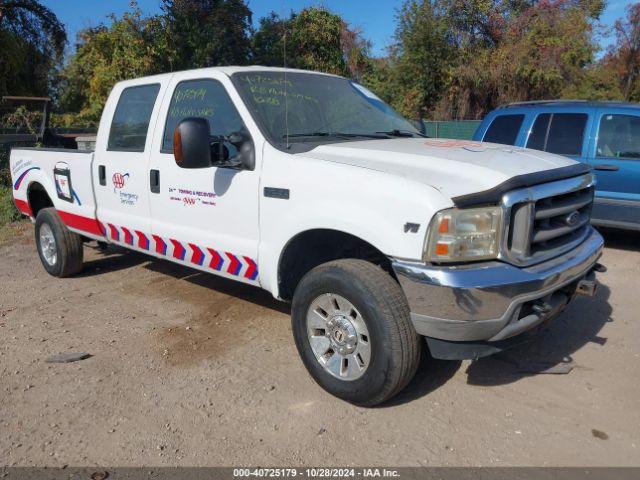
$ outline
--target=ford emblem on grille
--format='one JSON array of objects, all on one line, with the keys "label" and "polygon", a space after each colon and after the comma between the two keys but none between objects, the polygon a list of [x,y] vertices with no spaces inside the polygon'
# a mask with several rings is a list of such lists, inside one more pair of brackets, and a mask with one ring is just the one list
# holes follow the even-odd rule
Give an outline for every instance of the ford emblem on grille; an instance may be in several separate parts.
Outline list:
[{"label": "ford emblem on grille", "polygon": [[568,226],[575,226],[580,220],[580,214],[578,211],[574,211],[567,215],[564,219],[564,223]]}]

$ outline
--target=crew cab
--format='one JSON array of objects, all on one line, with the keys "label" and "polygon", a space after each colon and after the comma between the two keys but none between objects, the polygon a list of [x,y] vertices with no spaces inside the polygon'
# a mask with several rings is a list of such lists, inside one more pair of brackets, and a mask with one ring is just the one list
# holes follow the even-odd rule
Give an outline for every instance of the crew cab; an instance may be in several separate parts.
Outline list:
[{"label": "crew cab", "polygon": [[519,146],[565,155],[589,165],[593,168],[597,181],[591,224],[630,230],[640,230],[640,105],[632,103],[558,100],[511,103],[490,112],[473,135],[475,140]]},{"label": "crew cab", "polygon": [[160,75],[117,83],[104,107],[94,150],[14,149],[10,158],[16,207],[34,220],[37,249],[45,271],[60,278],[78,273],[83,265],[83,242],[95,241],[113,244],[270,291],[277,298],[291,303],[293,337],[305,367],[321,387],[343,399],[366,407],[382,403],[400,391],[413,378],[425,341],[434,358],[473,359],[495,353],[530,337],[533,332],[559,314],[576,294],[593,295],[603,240],[589,223],[595,181],[587,165],[554,154],[487,143],[423,138],[413,126],[363,86],[339,76],[295,70],[260,67],[220,67]]}]

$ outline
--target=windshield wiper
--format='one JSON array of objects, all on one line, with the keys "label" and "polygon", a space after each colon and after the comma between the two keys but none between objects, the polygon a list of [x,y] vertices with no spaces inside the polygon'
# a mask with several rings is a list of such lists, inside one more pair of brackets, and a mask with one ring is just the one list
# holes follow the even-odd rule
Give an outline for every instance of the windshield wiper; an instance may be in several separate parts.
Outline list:
[{"label": "windshield wiper", "polygon": [[353,138],[357,138],[361,137],[366,138],[382,139],[387,138],[382,134],[355,133],[337,132],[311,132],[307,133],[295,133],[287,135],[283,135],[282,138],[311,137],[334,137]]},{"label": "windshield wiper", "polygon": [[418,132],[413,132],[408,130],[404,130],[395,129],[388,131],[375,132],[378,134],[382,134],[390,136],[399,137],[412,137],[417,136],[425,138],[429,138],[427,136]]}]

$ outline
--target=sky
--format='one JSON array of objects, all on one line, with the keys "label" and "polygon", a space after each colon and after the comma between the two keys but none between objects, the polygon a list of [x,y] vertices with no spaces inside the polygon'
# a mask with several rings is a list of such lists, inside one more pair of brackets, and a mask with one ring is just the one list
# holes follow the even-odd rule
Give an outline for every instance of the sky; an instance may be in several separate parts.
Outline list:
[{"label": "sky", "polygon": [[[372,42],[372,53],[377,56],[385,55],[386,48],[392,41],[395,25],[395,15],[403,0],[327,0],[317,1],[309,0],[248,0],[249,6],[253,12],[253,20],[256,25],[259,19],[273,10],[280,15],[287,15],[292,10],[296,11],[309,6],[324,6],[341,15],[350,25],[361,28],[365,37]],[[114,13],[118,16],[129,9],[130,0],[42,0],[42,3],[51,8],[66,26],[70,45],[74,45],[77,31],[87,27],[94,26],[106,21],[106,16],[110,13]],[[626,0],[608,0],[606,9],[600,21],[606,26],[611,27],[616,20],[624,15],[626,6],[632,2]],[[160,13],[160,0],[137,0],[140,7],[147,14]],[[610,36],[601,38],[601,44],[604,49],[614,41]]]}]

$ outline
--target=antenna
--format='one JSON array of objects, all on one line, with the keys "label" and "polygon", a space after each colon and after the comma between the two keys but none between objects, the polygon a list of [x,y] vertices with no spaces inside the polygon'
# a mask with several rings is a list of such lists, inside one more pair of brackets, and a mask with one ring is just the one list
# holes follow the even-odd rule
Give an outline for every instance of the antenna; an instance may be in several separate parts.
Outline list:
[{"label": "antenna", "polygon": [[288,106],[287,83],[287,70],[286,51],[287,29],[287,25],[285,17],[284,0],[283,0],[282,5],[283,17],[282,15],[283,35],[283,57],[284,79],[284,92],[285,114],[285,126],[286,148],[287,150],[290,149],[289,137],[288,116]]}]

